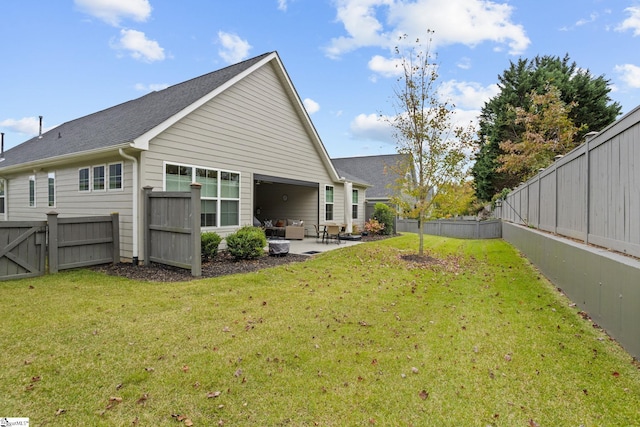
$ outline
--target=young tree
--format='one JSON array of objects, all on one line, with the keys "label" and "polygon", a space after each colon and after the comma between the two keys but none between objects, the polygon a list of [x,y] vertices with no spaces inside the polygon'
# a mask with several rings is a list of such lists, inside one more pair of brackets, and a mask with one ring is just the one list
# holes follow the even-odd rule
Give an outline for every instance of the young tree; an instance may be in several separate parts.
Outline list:
[{"label": "young tree", "polygon": [[546,92],[539,94],[533,91],[530,94],[530,104],[529,108],[515,107],[515,124],[524,127],[522,132],[517,141],[508,140],[500,142],[499,146],[503,153],[497,158],[501,165],[498,169],[499,172],[506,172],[518,177],[522,180],[526,180],[535,175],[540,168],[545,168],[553,163],[555,156],[567,153],[577,146],[576,136],[585,126],[576,126],[569,116],[576,103],[566,104],[562,101],[560,91],[552,86],[548,86]]},{"label": "young tree", "polygon": [[[404,215],[419,219],[419,255],[424,255],[422,222],[432,218],[435,212],[432,208],[447,194],[443,191],[450,185],[461,183],[467,174],[467,167],[474,142],[472,128],[457,127],[453,121],[454,105],[441,99],[438,92],[438,76],[437,67],[430,54],[430,40],[425,46],[417,39],[415,45],[405,51],[400,46],[395,49],[401,71],[394,93],[395,116],[385,119],[393,129],[398,153],[407,155],[412,163],[413,174],[400,171],[397,186],[398,190],[392,200]],[[406,35],[399,40],[402,45],[407,39]]]}]

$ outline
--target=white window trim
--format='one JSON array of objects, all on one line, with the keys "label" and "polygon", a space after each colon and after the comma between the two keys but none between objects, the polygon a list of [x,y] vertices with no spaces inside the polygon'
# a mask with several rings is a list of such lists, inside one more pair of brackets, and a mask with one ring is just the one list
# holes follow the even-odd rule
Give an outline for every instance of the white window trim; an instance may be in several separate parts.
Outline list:
[{"label": "white window trim", "polygon": [[[336,194],[334,185],[325,185],[324,197],[325,207],[324,211],[325,209],[324,215],[325,221],[334,221],[335,219],[335,200]],[[327,201],[327,190],[328,188],[332,188],[333,192],[333,198],[334,200],[330,202]],[[326,210],[327,205],[332,205],[333,209],[332,210],[332,217],[331,219],[327,219],[327,208]]]},{"label": "white window trim", "polygon": [[[37,206],[37,186],[36,175],[30,175],[28,181],[29,182],[28,187],[28,206],[34,208],[38,207]],[[33,204],[31,204],[31,182],[33,182]]]},{"label": "white window trim", "polygon": [[[352,219],[359,219],[360,209],[359,210],[360,201],[360,197],[359,190],[357,189],[352,189]],[[353,206],[356,206],[357,208],[357,217],[355,218],[353,218]],[[356,203],[353,203],[353,196],[354,192],[356,195],[356,199],[357,199]]]},{"label": "white window trim", "polygon": [[0,180],[4,185],[4,194],[0,196],[0,198],[4,198],[4,212],[0,214],[1,216],[2,214],[2,219],[6,221],[8,217],[8,180],[4,179],[5,178],[0,178]]},{"label": "white window trim", "polygon": [[[91,167],[87,166],[88,167],[84,167],[78,168],[77,183],[77,191],[81,193],[86,193],[91,191],[92,183],[92,175],[91,171],[92,171]],[[80,189],[80,171],[84,170],[88,170],[88,185],[86,190]]]},{"label": "white window trim", "polygon": [[[216,171],[218,175],[217,197],[213,198],[209,197],[203,198],[201,195],[201,200],[216,200],[216,226],[202,226],[201,229],[206,229],[235,228],[239,227],[242,222],[241,218],[242,206],[242,173],[238,171],[229,170],[206,166],[182,163],[167,161],[163,161],[162,175],[163,185],[163,191],[167,191],[166,174],[167,165],[182,167],[191,168],[192,172],[191,177],[191,183],[196,183],[196,178],[197,178],[195,169],[202,169]],[[238,198],[231,198],[221,197],[221,172],[236,174],[239,176],[239,194]],[[238,224],[221,226],[220,224],[221,214],[221,201],[238,201]]]},{"label": "white window trim", "polygon": [[[56,207],[57,205],[57,193],[56,176],[55,172],[48,172],[47,177],[47,206],[50,207]],[[50,197],[49,190],[49,180],[53,178],[53,205],[49,204],[49,195]]]},{"label": "white window trim", "polygon": [[[96,192],[105,192],[107,191],[108,183],[107,177],[108,173],[108,166],[105,164],[97,164],[99,165],[94,165],[90,167],[90,190]],[[102,167],[104,168],[104,172],[103,176],[104,184],[103,182],[104,188],[102,189],[95,189],[94,183],[95,175],[95,168],[99,168],[97,167]]]},{"label": "white window trim", "polygon": [[[125,183],[125,173],[124,162],[120,161],[118,162],[113,162],[108,164],[105,173],[105,190],[112,192],[120,192],[124,191]],[[110,166],[120,164],[121,168],[121,184],[120,188],[110,188]]]}]

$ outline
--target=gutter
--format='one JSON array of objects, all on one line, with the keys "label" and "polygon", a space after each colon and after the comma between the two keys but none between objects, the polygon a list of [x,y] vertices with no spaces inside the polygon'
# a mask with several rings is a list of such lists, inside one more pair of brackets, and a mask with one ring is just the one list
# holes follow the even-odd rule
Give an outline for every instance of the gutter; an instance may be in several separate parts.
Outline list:
[{"label": "gutter", "polygon": [[132,161],[133,165],[133,190],[132,223],[132,232],[133,236],[132,243],[132,258],[133,265],[137,266],[139,262],[139,244],[138,246],[139,238],[138,232],[139,220],[139,187],[138,180],[139,182],[138,169],[138,161],[136,157],[126,154],[122,148],[120,148],[119,153],[123,158]]}]

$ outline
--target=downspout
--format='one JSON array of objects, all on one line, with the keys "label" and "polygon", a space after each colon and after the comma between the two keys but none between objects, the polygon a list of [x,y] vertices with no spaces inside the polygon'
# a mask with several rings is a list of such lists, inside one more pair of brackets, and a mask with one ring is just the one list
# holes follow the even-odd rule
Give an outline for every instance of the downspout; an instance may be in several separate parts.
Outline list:
[{"label": "downspout", "polygon": [[118,151],[122,157],[133,162],[133,192],[132,223],[132,232],[133,236],[132,243],[132,261],[133,265],[137,266],[139,262],[139,244],[138,246],[139,237],[138,233],[139,217],[138,213],[139,209],[138,170],[138,161],[136,157],[126,154],[121,147]]}]

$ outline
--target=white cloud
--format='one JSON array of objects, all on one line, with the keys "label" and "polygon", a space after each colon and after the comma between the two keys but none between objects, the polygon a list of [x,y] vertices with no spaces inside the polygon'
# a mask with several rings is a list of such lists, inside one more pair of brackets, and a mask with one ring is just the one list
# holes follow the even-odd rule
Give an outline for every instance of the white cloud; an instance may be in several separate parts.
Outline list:
[{"label": "white cloud", "polygon": [[218,31],[218,41],[222,47],[218,51],[218,53],[223,60],[229,64],[237,63],[247,58],[250,50],[252,46],[245,40],[241,39],[238,35],[221,31]]},{"label": "white cloud", "polygon": [[467,57],[462,57],[456,64],[456,66],[462,69],[466,70],[471,68],[471,59]]},{"label": "white cloud", "polygon": [[492,84],[485,87],[475,82],[460,82],[455,80],[451,80],[441,84],[438,90],[441,100],[451,100],[458,108],[478,110],[482,108],[485,102],[497,95],[500,90],[497,84]]},{"label": "white cloud", "polygon": [[147,39],[145,33],[136,30],[122,29],[120,32],[120,39],[118,43],[112,43],[112,48],[129,51],[129,53],[133,58],[147,62],[151,62],[164,60],[166,57],[163,48],[154,40]]},{"label": "white cloud", "polygon": [[[39,117],[26,117],[21,119],[7,119],[0,122],[0,126],[10,131],[19,133],[27,135],[38,135],[39,131],[40,120]],[[47,131],[54,128],[56,126],[43,128],[43,133]]]},{"label": "white cloud", "polygon": [[308,114],[311,115],[315,113],[320,110],[320,105],[315,101],[309,98],[305,98],[303,101],[304,106]]},{"label": "white cloud", "polygon": [[505,3],[501,4],[488,0],[418,0],[412,1],[390,0],[336,0],[337,8],[337,21],[342,23],[348,35],[332,39],[326,50],[327,57],[338,58],[343,54],[360,48],[373,46],[391,49],[398,44],[400,35],[407,34],[411,36],[410,40],[426,36],[426,28],[435,31],[433,49],[436,43],[441,45],[462,44],[472,47],[487,41],[508,46],[510,54],[520,54],[531,44],[522,26],[511,22],[513,7]]},{"label": "white cloud", "polygon": [[159,91],[167,88],[169,85],[165,83],[147,84],[139,83],[135,85],[135,90],[144,92],[148,92]]},{"label": "white cloud", "polygon": [[383,76],[388,77],[393,77],[401,75],[403,71],[402,64],[401,60],[396,58],[389,59],[379,55],[375,55],[369,62],[368,65],[369,69]]},{"label": "white cloud", "polygon": [[630,16],[621,23],[615,30],[620,31],[632,30],[634,36],[640,36],[640,6],[625,8],[625,12],[629,13]]},{"label": "white cloud", "polygon": [[353,137],[357,139],[381,141],[387,143],[392,144],[396,143],[393,137],[393,130],[387,121],[382,119],[376,114],[360,114],[350,123],[350,132]]},{"label": "white cloud", "polygon": [[278,9],[282,11],[286,11],[287,9],[287,0],[278,0]]},{"label": "white cloud", "polygon": [[119,26],[121,20],[125,18],[129,18],[139,22],[143,22],[147,20],[151,13],[151,7],[148,0],[75,0],[75,4],[79,9],[88,14],[100,19],[109,24],[115,26]]},{"label": "white cloud", "polygon": [[629,87],[636,88],[640,88],[640,67],[632,64],[626,64],[622,65],[616,65],[614,69],[619,74],[621,78]]}]

